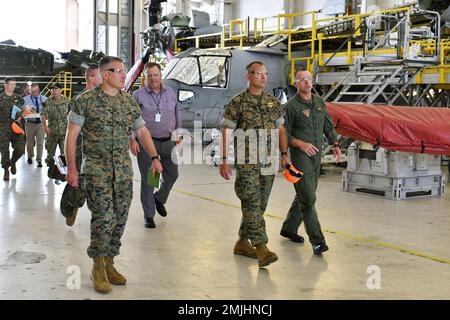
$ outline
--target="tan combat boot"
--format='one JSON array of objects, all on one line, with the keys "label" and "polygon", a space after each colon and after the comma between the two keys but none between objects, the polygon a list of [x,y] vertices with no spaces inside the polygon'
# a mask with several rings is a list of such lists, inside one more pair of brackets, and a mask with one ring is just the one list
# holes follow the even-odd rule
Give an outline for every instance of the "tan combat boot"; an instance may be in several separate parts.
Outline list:
[{"label": "tan combat boot", "polygon": [[95,290],[100,293],[107,293],[111,291],[111,286],[109,282],[106,274],[105,267],[104,258],[102,257],[98,257],[100,258],[94,258],[94,263],[92,271],[92,278],[94,285]]},{"label": "tan combat boot", "polygon": [[246,256],[250,258],[258,258],[256,251],[256,250],[251,244],[248,239],[244,238],[240,238],[236,243],[234,249],[234,254],[242,255]]},{"label": "tan combat boot", "polygon": [[74,208],[71,215],[66,218],[66,225],[71,226],[73,226],[75,222],[77,215],[78,208]]},{"label": "tan combat boot", "polygon": [[256,248],[258,259],[258,264],[260,268],[264,267],[278,260],[278,256],[274,253],[270,251],[269,250],[265,244],[260,244],[262,245],[257,245]]},{"label": "tan combat boot", "polygon": [[127,281],[127,280],[124,276],[117,272],[117,271],[114,266],[114,257],[105,257],[106,273],[108,279],[111,284],[116,285],[125,285]]}]

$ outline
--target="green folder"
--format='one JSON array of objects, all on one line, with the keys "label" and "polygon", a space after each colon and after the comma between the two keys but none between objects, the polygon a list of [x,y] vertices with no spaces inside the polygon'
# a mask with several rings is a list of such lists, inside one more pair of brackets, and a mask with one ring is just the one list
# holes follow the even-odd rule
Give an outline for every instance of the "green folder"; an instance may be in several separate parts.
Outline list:
[{"label": "green folder", "polygon": [[155,172],[155,175],[153,176],[151,167],[150,169],[149,167],[147,177],[147,183],[155,188],[159,188],[160,186],[160,174],[159,172]]}]

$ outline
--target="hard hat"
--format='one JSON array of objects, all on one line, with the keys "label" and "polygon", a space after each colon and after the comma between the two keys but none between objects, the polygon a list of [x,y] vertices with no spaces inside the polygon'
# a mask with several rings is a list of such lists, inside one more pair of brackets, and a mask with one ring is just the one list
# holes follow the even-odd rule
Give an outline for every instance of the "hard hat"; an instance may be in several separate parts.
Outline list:
[{"label": "hard hat", "polygon": [[283,174],[286,180],[290,182],[295,183],[299,181],[303,176],[303,172],[302,172],[298,170],[292,165],[287,164],[284,170]]},{"label": "hard hat", "polygon": [[16,123],[14,122],[12,122],[11,128],[14,133],[19,134],[25,134],[24,130]]}]

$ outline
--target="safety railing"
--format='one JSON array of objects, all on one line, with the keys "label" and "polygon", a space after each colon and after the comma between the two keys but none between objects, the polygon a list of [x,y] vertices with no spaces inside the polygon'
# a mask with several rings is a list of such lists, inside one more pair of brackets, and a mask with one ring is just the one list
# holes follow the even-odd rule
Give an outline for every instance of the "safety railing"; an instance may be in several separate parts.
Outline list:
[{"label": "safety railing", "polygon": [[450,40],[441,40],[440,45],[440,63],[438,67],[439,69],[439,84],[443,84],[447,83],[446,78],[447,73],[450,73],[450,65],[448,65],[446,60],[449,58],[450,48]]},{"label": "safety railing", "polygon": [[[272,16],[266,17],[258,17],[254,18],[254,38],[273,35],[278,34],[286,34],[284,35],[300,33],[303,31],[294,25],[294,19],[297,18],[311,15],[315,16],[316,12],[314,11],[307,11],[309,12],[295,13],[290,13],[280,14]],[[287,27],[283,27],[282,25],[287,23]],[[271,26],[267,26],[268,23]]]},{"label": "safety railing", "polygon": [[[316,11],[311,11],[296,16],[311,16],[311,27],[294,30],[292,30],[292,23],[289,24],[289,31],[293,31],[288,35],[288,58],[291,64],[290,77],[290,83],[294,84],[295,73],[296,65],[295,67],[296,61],[305,61],[307,70],[309,70],[312,75],[315,56],[315,48],[317,36],[316,21]],[[310,52],[306,56],[296,57],[293,56],[293,45],[310,45],[310,50],[305,52]],[[307,34],[307,37],[299,40],[294,40],[293,37],[299,34]]]},{"label": "safety railing", "polygon": [[52,94],[51,89],[52,86],[57,83],[61,84],[63,86],[62,93],[64,95],[69,98],[73,97],[72,96],[72,73],[70,72],[61,71],[52,78],[42,90],[42,95],[49,97]]},{"label": "safety railing", "polygon": [[[406,13],[412,9],[411,5],[403,7],[376,12],[361,14],[348,15],[330,18],[316,19],[316,29],[319,30],[326,28],[326,24],[333,22],[334,27],[339,24],[343,25],[352,25],[352,28],[347,32],[337,35],[327,35],[323,32],[318,32],[318,66],[326,66],[327,64],[334,56],[341,57],[346,61],[348,65],[353,65],[354,57],[369,54],[377,55],[384,54],[391,54],[397,52],[397,48],[388,49],[375,47],[371,49],[368,48],[365,39],[363,39],[364,43],[363,49],[357,49],[352,47],[352,43],[354,38],[365,36],[362,32],[362,25],[366,19],[372,16],[379,15],[384,16],[389,15]],[[337,39],[344,39],[344,43],[342,43],[340,49],[345,46],[347,50],[338,50],[334,53],[323,53],[323,41],[335,40]],[[398,24],[393,28],[398,28]]]},{"label": "safety railing", "polygon": [[175,39],[175,43],[174,48],[175,52],[179,53],[181,50],[179,43],[185,41],[194,41],[194,46],[192,47],[199,48],[200,48],[200,43],[202,39],[206,39],[212,37],[222,36],[222,33],[211,33],[213,34],[200,35],[196,36],[192,36],[180,38]]},{"label": "safety railing", "polygon": [[428,55],[435,55],[436,53],[436,39],[429,39],[425,40],[410,40],[409,45],[410,48],[414,46],[418,46],[419,50],[424,53]]},{"label": "safety railing", "polygon": [[[223,27],[221,37],[221,48],[227,48],[227,42],[234,41],[234,42],[238,41],[239,45],[236,47],[242,48],[244,44],[244,39],[249,37],[249,30],[248,21],[244,19],[237,19],[235,20],[231,20],[229,24],[224,24]],[[236,33],[236,27],[238,27],[238,31]]]}]

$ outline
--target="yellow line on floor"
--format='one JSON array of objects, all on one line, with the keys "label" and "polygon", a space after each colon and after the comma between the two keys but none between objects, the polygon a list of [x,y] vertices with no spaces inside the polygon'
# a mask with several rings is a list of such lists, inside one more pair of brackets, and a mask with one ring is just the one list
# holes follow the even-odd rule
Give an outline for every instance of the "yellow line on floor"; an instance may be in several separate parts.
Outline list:
[{"label": "yellow line on floor", "polygon": [[[387,248],[405,253],[416,256],[443,263],[450,264],[450,260],[433,256],[413,250],[408,249],[404,248],[394,245],[367,238],[361,236],[357,236],[347,233],[329,229],[324,227],[324,231],[328,233],[332,233],[353,240],[367,243],[381,247]],[[175,192],[187,195],[196,198],[238,209],[241,209],[241,207],[228,202],[215,199],[189,192],[179,189],[173,189]],[[284,218],[278,215],[273,214],[269,212],[265,212],[265,216],[280,220],[284,220]]]}]

